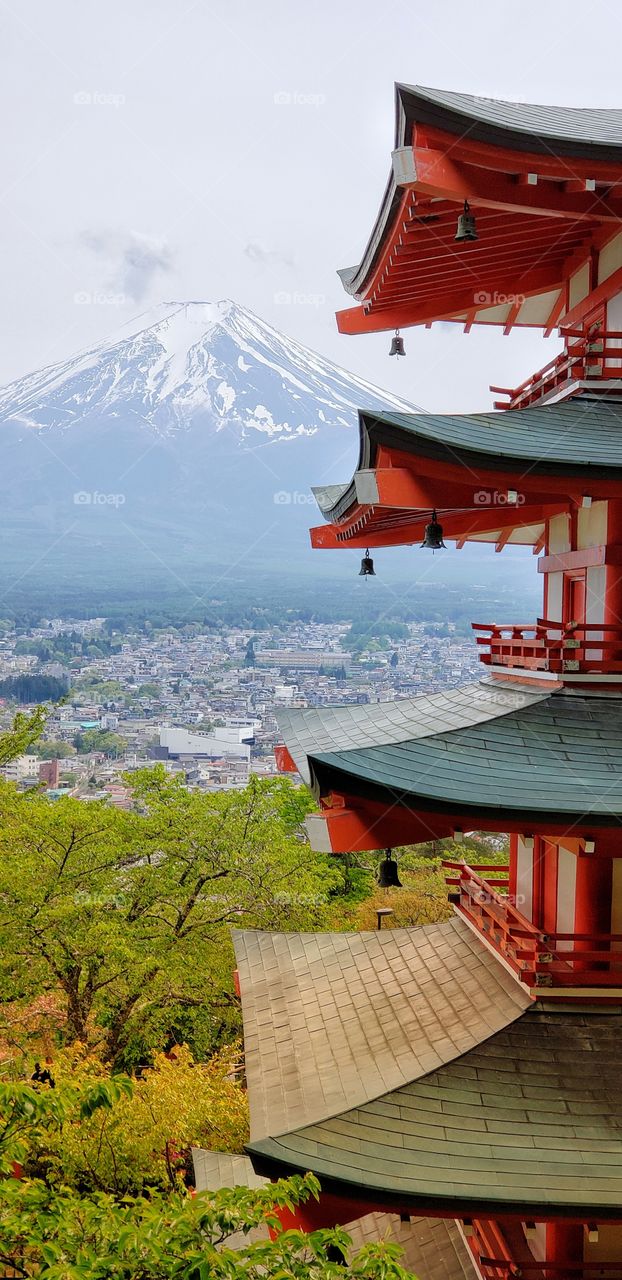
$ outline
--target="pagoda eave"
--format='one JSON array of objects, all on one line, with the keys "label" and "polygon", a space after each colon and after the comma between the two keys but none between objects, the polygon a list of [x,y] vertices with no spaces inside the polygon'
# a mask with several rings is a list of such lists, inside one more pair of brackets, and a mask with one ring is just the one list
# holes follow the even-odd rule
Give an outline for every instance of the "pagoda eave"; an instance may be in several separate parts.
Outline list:
[{"label": "pagoda eave", "polygon": [[[510,1203],[474,1195],[462,1196],[455,1190],[444,1195],[438,1193],[409,1195],[399,1191],[387,1191],[380,1187],[371,1187],[365,1183],[331,1177],[319,1161],[289,1156],[281,1143],[269,1139],[262,1142],[247,1144],[245,1148],[256,1174],[274,1180],[308,1172],[310,1163],[321,1182],[322,1192],[347,1205],[346,1214],[355,1203],[361,1212],[379,1211],[444,1219],[498,1219],[501,1212],[504,1219],[523,1221],[536,1218],[541,1222],[585,1223],[586,1218],[622,1224],[622,1207],[619,1203],[611,1204],[561,1205],[549,1206],[542,1198],[528,1199]],[[326,1226],[332,1220],[327,1215]]]}]

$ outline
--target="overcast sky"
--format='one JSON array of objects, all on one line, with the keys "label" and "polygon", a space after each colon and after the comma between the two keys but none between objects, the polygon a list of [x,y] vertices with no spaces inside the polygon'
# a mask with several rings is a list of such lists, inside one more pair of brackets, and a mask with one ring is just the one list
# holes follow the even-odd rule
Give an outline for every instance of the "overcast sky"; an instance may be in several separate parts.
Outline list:
[{"label": "overcast sky", "polygon": [[163,300],[233,299],[340,364],[433,410],[489,408],[488,383],[516,384],[556,349],[535,333],[462,332],[456,325],[406,331],[407,361],[388,360],[388,336],[347,338],[337,335],[333,311],[348,304],[335,270],[358,262],[381,200],[393,148],[394,80],[514,99],[570,105],[621,106],[622,5],[582,0],[396,0],[193,0],[0,0],[4,131],[0,211],[3,341],[0,351],[0,383],[63,358],[114,330],[130,317]]}]

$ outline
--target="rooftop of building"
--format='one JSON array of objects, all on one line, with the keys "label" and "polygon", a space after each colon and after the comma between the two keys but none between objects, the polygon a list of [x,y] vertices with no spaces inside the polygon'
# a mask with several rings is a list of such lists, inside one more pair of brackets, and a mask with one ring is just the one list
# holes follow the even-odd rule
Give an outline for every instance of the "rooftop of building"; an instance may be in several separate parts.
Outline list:
[{"label": "rooftop of building", "polygon": [[534,1002],[480,938],[457,917],[443,924],[371,933],[303,935],[240,933],[235,935],[243,1005],[251,1126],[250,1154],[257,1172],[272,1175],[310,1169],[319,1175],[324,1189],[359,1198],[375,1208],[391,1205],[416,1212],[447,1207],[448,1216],[498,1210],[501,1204],[524,1214],[543,1210],[614,1216],[622,1209],[622,1102],[618,1066],[620,1012],[550,1012]]}]

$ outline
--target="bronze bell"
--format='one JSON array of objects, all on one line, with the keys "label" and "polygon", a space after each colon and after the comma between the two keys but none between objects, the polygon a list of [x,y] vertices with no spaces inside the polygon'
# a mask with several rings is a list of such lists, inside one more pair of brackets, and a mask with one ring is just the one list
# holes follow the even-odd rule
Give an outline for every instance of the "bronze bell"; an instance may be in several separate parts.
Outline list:
[{"label": "bronze bell", "polygon": [[463,212],[458,216],[457,229],[455,237],[455,241],[461,242],[468,241],[476,241],[478,238],[475,217],[470,211],[468,202],[465,198]]},{"label": "bronze bell", "polygon": [[361,567],[359,571],[359,576],[375,576],[374,562],[369,553],[369,547],[366,551],[365,555],[361,560]]},{"label": "bronze bell", "polygon": [[405,352],[404,341],[399,332],[400,331],[396,329],[394,337],[392,339],[389,355],[402,357],[405,356]]},{"label": "bronze bell", "polygon": [[392,856],[392,850],[388,847],[385,851],[385,859],[380,863],[378,877],[378,883],[381,888],[403,887],[398,875],[398,866],[397,862]]},{"label": "bronze bell", "polygon": [[436,509],[432,513],[432,521],[425,526],[424,539],[421,544],[421,548],[432,549],[434,551],[438,549],[445,549],[445,544],[443,540],[443,529],[440,523],[438,523]]}]

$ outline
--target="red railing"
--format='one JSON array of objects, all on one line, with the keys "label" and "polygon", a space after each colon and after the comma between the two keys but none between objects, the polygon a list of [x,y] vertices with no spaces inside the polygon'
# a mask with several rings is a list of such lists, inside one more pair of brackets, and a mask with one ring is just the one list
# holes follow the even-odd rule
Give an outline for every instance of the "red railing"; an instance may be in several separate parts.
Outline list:
[{"label": "red railing", "polygon": [[505,896],[498,890],[508,887],[507,868],[495,867],[501,878],[494,881],[482,878],[478,872],[489,868],[484,866],[472,867],[465,863],[443,861],[444,868],[453,873],[445,878],[450,889],[449,898],[461,913],[474,925],[528,986],[554,988],[585,986],[622,986],[622,934],[547,933],[535,927],[518,909],[509,896]]},{"label": "red railing", "polygon": [[480,660],[487,665],[501,665],[530,670],[539,670],[558,675],[566,673],[622,674],[622,626],[617,624],[561,623],[539,619],[533,624],[473,624],[477,644],[481,646]]},{"label": "red railing", "polygon": [[491,392],[509,397],[507,401],[495,401],[494,407],[500,409],[524,408],[572,382],[590,382],[594,380],[622,380],[622,331],[603,331],[587,334],[581,330],[562,330],[561,334],[566,340],[566,349],[514,389],[495,386],[490,387]]}]

